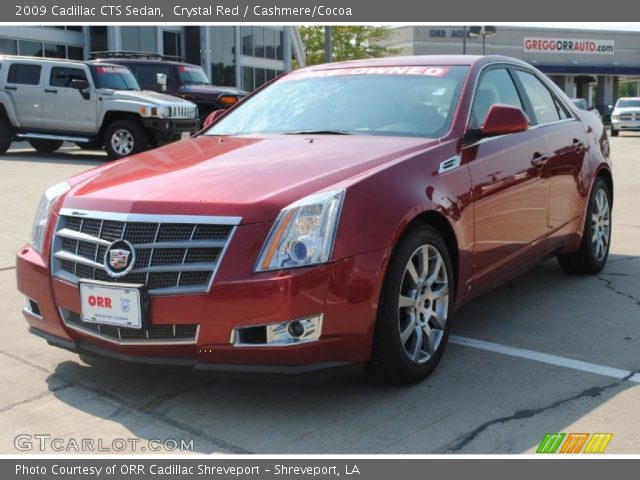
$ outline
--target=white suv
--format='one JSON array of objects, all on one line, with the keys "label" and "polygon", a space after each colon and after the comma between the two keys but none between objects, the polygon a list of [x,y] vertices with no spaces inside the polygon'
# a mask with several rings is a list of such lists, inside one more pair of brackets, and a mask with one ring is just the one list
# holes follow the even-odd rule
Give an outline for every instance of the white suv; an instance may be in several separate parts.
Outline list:
[{"label": "white suv", "polygon": [[133,74],[124,66],[52,59],[0,56],[0,154],[4,154],[14,140],[27,140],[39,152],[52,152],[60,148],[64,141],[74,142],[82,148],[104,148],[111,159],[118,159],[154,147],[161,141],[185,138],[199,129],[199,119],[196,105],[188,101],[160,93],[141,90]]}]

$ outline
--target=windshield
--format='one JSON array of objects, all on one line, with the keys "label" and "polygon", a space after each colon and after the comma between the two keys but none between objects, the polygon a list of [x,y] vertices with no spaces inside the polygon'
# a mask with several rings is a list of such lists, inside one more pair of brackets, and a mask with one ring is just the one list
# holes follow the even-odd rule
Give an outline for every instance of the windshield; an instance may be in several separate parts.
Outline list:
[{"label": "windshield", "polygon": [[115,66],[93,66],[92,68],[94,73],[96,88],[119,90],[141,90],[135,78],[129,69],[125,67]]},{"label": "windshield", "polygon": [[321,134],[353,134],[437,137],[447,132],[456,108],[462,83],[467,70],[466,66],[430,67],[370,67],[315,71],[303,71],[287,75],[240,104],[226,115],[208,131],[207,135],[274,134],[316,133]]},{"label": "windshield", "polygon": [[640,108],[640,99],[630,99],[626,100],[619,100],[616,105],[616,108]]},{"label": "windshield", "polygon": [[207,77],[202,68],[195,66],[179,66],[179,78],[180,84],[188,84],[205,85],[209,85],[209,81]]}]

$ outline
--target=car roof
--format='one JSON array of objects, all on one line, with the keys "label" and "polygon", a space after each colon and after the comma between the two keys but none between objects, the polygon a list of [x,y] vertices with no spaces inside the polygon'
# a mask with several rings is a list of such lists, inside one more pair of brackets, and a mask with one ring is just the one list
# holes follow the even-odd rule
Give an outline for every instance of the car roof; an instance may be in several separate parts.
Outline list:
[{"label": "car roof", "polygon": [[59,58],[41,57],[24,56],[12,55],[0,55],[0,60],[8,60],[27,61],[50,62],[63,63],[67,63],[73,65],[84,65],[88,63],[86,61],[78,60],[63,59]]},{"label": "car roof", "polygon": [[398,56],[340,62],[324,64],[302,68],[297,71],[316,71],[340,68],[363,67],[417,66],[472,66],[478,64],[484,65],[494,63],[508,63],[525,67],[531,68],[531,65],[512,57],[493,55],[482,56],[474,55],[421,55],[416,56]]}]

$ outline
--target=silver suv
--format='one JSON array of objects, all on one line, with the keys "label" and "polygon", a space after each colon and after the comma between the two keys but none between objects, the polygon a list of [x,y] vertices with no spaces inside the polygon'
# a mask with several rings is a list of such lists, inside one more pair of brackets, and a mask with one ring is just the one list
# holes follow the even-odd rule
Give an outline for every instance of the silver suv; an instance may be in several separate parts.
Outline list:
[{"label": "silver suv", "polygon": [[64,141],[74,142],[83,149],[105,148],[109,158],[118,159],[157,146],[158,142],[188,137],[200,127],[196,104],[164,94],[141,90],[134,76],[126,67],[110,64],[8,56],[0,56],[0,154],[4,154],[14,140],[27,140],[39,152],[52,152],[60,148]]}]

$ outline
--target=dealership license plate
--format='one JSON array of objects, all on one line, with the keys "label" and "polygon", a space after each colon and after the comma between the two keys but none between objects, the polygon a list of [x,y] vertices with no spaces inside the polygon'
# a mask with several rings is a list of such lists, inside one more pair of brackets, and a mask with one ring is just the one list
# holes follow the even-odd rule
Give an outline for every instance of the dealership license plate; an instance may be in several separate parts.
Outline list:
[{"label": "dealership license plate", "polygon": [[182,132],[181,135],[181,140],[189,139],[191,137],[192,133],[193,132]]},{"label": "dealership license plate", "polygon": [[106,286],[102,284],[86,282],[81,282],[80,286],[81,308],[82,321],[89,323],[100,324],[138,329],[142,329],[142,320],[143,316],[141,290],[128,286]]}]

